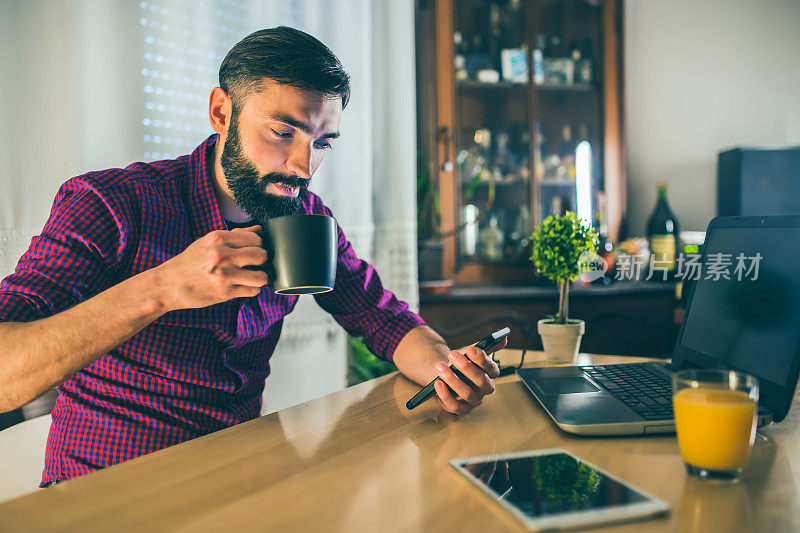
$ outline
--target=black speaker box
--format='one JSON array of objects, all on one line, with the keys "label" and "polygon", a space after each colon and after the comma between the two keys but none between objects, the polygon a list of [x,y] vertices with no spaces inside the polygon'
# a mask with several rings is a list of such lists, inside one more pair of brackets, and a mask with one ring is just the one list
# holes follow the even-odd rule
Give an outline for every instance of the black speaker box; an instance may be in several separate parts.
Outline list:
[{"label": "black speaker box", "polygon": [[780,149],[759,149],[737,148],[719,153],[718,162],[717,192],[718,196],[718,215],[723,216],[780,214],[785,215],[800,214],[800,147]]}]

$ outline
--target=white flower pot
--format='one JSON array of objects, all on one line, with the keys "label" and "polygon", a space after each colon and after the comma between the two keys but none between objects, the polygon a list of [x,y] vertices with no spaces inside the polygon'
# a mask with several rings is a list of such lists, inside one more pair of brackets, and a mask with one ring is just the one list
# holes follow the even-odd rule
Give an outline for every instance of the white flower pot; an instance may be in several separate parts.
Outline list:
[{"label": "white flower pot", "polygon": [[559,324],[551,319],[543,319],[538,321],[538,331],[541,336],[547,361],[551,363],[569,363],[574,362],[579,352],[581,338],[585,330],[585,324],[583,320],[571,320],[566,324]]}]

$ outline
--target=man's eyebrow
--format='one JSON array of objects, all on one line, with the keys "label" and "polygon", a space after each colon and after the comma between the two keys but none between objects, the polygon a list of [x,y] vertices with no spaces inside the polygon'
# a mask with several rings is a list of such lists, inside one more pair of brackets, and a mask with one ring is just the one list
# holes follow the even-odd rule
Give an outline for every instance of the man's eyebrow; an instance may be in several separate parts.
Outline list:
[{"label": "man's eyebrow", "polygon": [[[302,131],[308,134],[312,134],[312,128],[307,124],[287,114],[273,114],[270,118],[286,124]],[[340,136],[339,132],[325,133],[319,138],[329,138],[334,139]]]}]

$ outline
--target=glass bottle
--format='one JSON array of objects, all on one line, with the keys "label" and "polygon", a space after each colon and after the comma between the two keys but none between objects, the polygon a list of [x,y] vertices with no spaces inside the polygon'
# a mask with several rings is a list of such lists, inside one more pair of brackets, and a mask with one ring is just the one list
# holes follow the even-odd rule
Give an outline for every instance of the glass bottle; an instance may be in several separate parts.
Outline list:
[{"label": "glass bottle", "polygon": [[466,66],[466,56],[465,45],[462,34],[459,32],[455,32],[454,36],[455,56],[454,60],[455,72],[455,78],[458,80],[466,80],[468,77]]},{"label": "glass bottle", "polygon": [[500,261],[503,255],[504,236],[498,225],[497,215],[491,214],[488,225],[481,229],[479,236],[478,249],[479,255],[485,260],[493,262]]},{"label": "glass bottle", "polygon": [[575,146],[572,140],[572,134],[571,127],[565,124],[562,129],[562,138],[559,150],[560,165],[559,166],[558,173],[559,177],[570,179],[575,179]]},{"label": "glass bottle", "polygon": [[[670,207],[667,198],[667,186],[665,182],[658,182],[657,187],[657,202],[647,224],[647,232],[650,250],[653,255],[654,267],[661,269],[666,269],[669,274],[674,274],[676,266],[676,257],[679,229],[677,219]],[[663,279],[657,275],[654,275],[653,279]]]},{"label": "glass bottle", "polygon": [[608,237],[608,227],[606,215],[607,199],[605,192],[597,192],[597,209],[595,226],[598,233],[598,255],[605,260],[607,269],[603,277],[598,279],[595,283],[608,284],[613,278],[613,272],[615,264],[614,246],[612,242]]},{"label": "glass bottle", "polygon": [[535,85],[541,85],[545,83],[544,68],[544,52],[546,48],[546,36],[542,34],[538,34],[536,39],[532,57],[533,69],[533,80]]}]

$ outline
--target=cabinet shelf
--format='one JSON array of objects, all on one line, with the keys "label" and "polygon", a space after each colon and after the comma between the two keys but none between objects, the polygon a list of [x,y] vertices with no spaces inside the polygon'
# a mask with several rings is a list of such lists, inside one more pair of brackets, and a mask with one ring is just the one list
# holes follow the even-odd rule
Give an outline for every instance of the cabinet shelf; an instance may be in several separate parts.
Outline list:
[{"label": "cabinet shelf", "polygon": [[568,178],[544,178],[538,181],[540,185],[549,186],[575,186],[577,180]]},{"label": "cabinet shelf", "polygon": [[458,80],[457,84],[460,89],[470,90],[491,91],[523,91],[527,89],[527,84],[523,83],[515,83],[504,81],[500,81],[496,83],[490,83],[467,79],[468,80]]},{"label": "cabinet shelf", "polygon": [[[457,80],[457,87],[466,93],[477,92],[514,93],[525,93],[528,89],[530,84],[501,81],[494,83],[483,82],[475,80],[467,79],[465,80]],[[534,84],[533,87],[541,93],[548,94],[571,93],[592,93],[599,92],[602,87],[598,84],[587,84],[583,83],[570,85],[546,83],[547,84]]]},{"label": "cabinet shelf", "polygon": [[596,84],[574,84],[570,85],[560,84],[539,84],[533,86],[542,93],[590,93],[599,91],[601,87]]},{"label": "cabinet shelf", "polygon": [[492,261],[472,256],[474,257],[465,257],[465,263],[477,268],[518,268],[522,267],[531,270],[532,275],[535,271],[532,262],[529,260],[524,259],[514,260],[508,259],[496,261]]},{"label": "cabinet shelf", "polygon": [[[494,181],[494,185],[497,187],[527,187],[529,184],[529,180],[525,179],[518,179],[516,180]],[[480,181],[475,185],[478,187],[485,187],[489,186],[493,182],[489,181]],[[464,182],[461,186],[467,186],[471,182]]]}]

